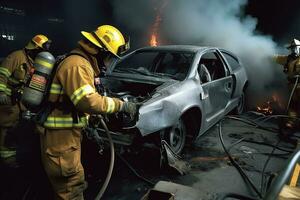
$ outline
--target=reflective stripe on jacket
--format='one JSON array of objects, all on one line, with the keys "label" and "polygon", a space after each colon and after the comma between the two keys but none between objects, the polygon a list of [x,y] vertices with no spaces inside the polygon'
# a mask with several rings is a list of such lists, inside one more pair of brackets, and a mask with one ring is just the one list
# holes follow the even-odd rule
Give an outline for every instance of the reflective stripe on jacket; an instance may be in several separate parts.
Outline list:
[{"label": "reflective stripe on jacket", "polygon": [[44,122],[44,127],[49,128],[72,128],[76,127],[77,128],[84,127],[87,123],[87,117],[81,117],[78,122],[79,123],[74,123],[72,117],[48,117],[45,123]]},{"label": "reflective stripe on jacket", "polygon": [[0,92],[4,92],[6,94],[10,96],[12,94],[12,90],[16,89],[16,87],[18,87],[20,83],[24,83],[26,75],[26,71],[27,73],[32,67],[33,69],[33,62],[30,58],[26,56],[26,54],[24,50],[19,50],[12,53],[6,57],[3,61],[0,66]]},{"label": "reflective stripe on jacket", "polygon": [[[50,88],[49,101],[60,106],[55,108],[50,114],[44,124],[45,127],[55,129],[66,128],[83,127],[86,123],[86,118],[82,116],[80,118],[79,113],[85,113],[90,114],[113,113],[119,111],[123,102],[117,99],[103,96],[97,93],[94,84],[94,78],[98,75],[99,71],[97,65],[97,61],[91,57],[87,56],[82,50],[76,49],[70,53],[81,54],[79,55],[71,55],[65,58],[59,65]],[[74,121],[74,112],[78,113],[77,121]]]}]

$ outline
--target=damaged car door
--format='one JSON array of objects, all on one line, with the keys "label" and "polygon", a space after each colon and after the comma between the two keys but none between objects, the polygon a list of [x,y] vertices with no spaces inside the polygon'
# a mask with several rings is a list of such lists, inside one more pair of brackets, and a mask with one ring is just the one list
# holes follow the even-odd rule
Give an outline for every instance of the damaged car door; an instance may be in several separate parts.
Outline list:
[{"label": "damaged car door", "polygon": [[[201,80],[202,87],[204,92],[203,99],[201,100],[208,99],[204,101],[205,107],[206,123],[210,125],[215,123],[224,116],[227,104],[230,101],[233,90],[233,79],[230,75],[228,70],[218,55],[217,51],[213,50],[205,53],[201,56],[199,64],[198,72],[203,68],[208,71],[209,80],[204,80],[206,81]],[[200,73],[200,80],[202,75]]]}]

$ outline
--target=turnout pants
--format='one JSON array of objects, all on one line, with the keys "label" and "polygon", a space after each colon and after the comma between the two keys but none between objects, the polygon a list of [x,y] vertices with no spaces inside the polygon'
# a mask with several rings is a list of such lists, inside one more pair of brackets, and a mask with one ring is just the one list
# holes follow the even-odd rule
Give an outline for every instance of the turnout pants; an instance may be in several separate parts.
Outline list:
[{"label": "turnout pants", "polygon": [[19,118],[19,109],[17,105],[11,106],[13,105],[0,105],[0,151],[3,150],[5,150],[7,147],[6,143],[7,137],[8,129],[12,128],[17,122]]},{"label": "turnout pants", "polygon": [[55,193],[55,199],[64,200],[80,200],[84,199],[83,194],[86,185],[84,179],[84,171],[83,167],[81,163],[81,139],[82,141],[81,129],[46,129],[41,134],[40,138],[41,144],[41,154],[42,160],[44,167],[52,186]]},{"label": "turnout pants", "polygon": [[[288,115],[292,117],[295,117],[300,118],[300,84],[298,84],[296,88],[293,96],[291,100],[290,105],[288,109]],[[285,125],[293,129],[298,130],[299,130],[300,126],[300,121],[298,120],[293,119],[289,119]],[[289,86],[291,92],[294,85],[292,83],[290,86],[289,84]]]}]

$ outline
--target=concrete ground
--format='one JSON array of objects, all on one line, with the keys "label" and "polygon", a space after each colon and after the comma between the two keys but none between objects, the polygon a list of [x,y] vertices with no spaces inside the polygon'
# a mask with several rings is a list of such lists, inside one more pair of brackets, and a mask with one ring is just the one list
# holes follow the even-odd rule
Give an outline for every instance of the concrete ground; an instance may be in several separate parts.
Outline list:
[{"label": "concrete ground", "polygon": [[[198,195],[200,199],[215,199],[223,193],[227,193],[231,192],[249,196],[256,197],[255,193],[243,179],[236,169],[231,164],[222,147],[219,136],[219,127],[217,124],[196,141],[194,145],[190,145],[185,148],[182,156],[184,160],[188,162],[191,168],[188,174],[182,175],[171,169],[159,169],[159,151],[148,150],[144,150],[134,154],[124,154],[122,157],[135,169],[138,174],[147,179],[146,181],[138,177],[130,170],[126,164],[117,157],[114,173],[111,181],[103,199],[118,200],[140,199],[148,190],[153,187],[149,181],[155,184],[159,181],[169,181],[191,187],[198,191]],[[254,143],[249,143],[248,141],[262,142],[278,146],[290,151],[295,151],[295,145],[284,141],[279,141],[278,133],[256,128],[244,122],[231,119],[225,119],[222,123],[222,134],[225,142],[225,146],[228,148],[237,141],[243,138],[246,140],[231,147],[230,152],[235,161],[240,165],[255,185],[259,192],[261,192],[261,185],[265,188],[270,177],[275,174],[286,165],[290,154],[284,151],[273,149],[273,147]],[[254,120],[261,116],[251,113],[247,113],[240,117],[250,120]],[[92,199],[95,194],[95,187],[90,187],[86,192],[87,199]],[[269,127],[276,128],[277,120],[271,120],[262,124]],[[262,172],[267,160],[269,160],[265,167],[263,184],[261,183],[262,177]],[[273,152],[274,156],[268,156]],[[266,193],[265,189],[262,193]],[[188,199],[187,195],[184,199]]]},{"label": "concrete ground", "polygon": [[[195,191],[200,199],[215,199],[222,194],[231,192],[249,196],[256,197],[255,193],[243,179],[236,169],[230,162],[222,147],[219,136],[219,127],[217,124],[208,131],[196,141],[194,145],[187,145],[183,152],[182,159],[188,163],[190,167],[190,171],[184,175],[180,175],[175,169],[164,167],[160,169],[160,149],[144,148],[138,151],[122,152],[122,156],[117,155],[112,178],[107,190],[104,195],[103,199],[116,200],[128,200],[139,199],[159,181],[167,181],[191,187]],[[277,174],[286,164],[291,153],[275,149],[269,146],[253,143],[250,141],[262,142],[278,146],[289,151],[295,151],[296,145],[283,141],[279,141],[278,134],[274,132],[260,129],[241,121],[230,119],[225,119],[222,123],[222,133],[226,147],[230,149],[230,153],[234,159],[242,168],[254,184],[259,192],[262,192],[261,185],[265,188],[270,177]],[[44,188],[50,188],[48,183],[33,181],[37,177],[31,176],[37,170],[34,168],[26,169],[26,172],[0,165],[0,199],[10,200],[11,199],[22,199],[22,194],[26,193],[26,199],[51,199],[51,191]],[[83,147],[83,157],[88,185],[85,195],[85,200],[92,200],[95,196],[102,184],[107,171],[109,157],[106,152],[102,155],[97,154],[97,146],[89,141],[85,141]],[[255,120],[262,116],[251,113],[247,113],[240,117],[249,120]],[[277,120],[270,120],[262,125],[276,128]],[[23,177],[24,173],[28,173],[29,179],[35,184],[27,184]],[[235,144],[239,139],[244,141]],[[267,165],[265,167],[266,160],[269,160]],[[272,152],[274,156],[268,156]],[[265,177],[262,185],[262,177]],[[265,165],[264,174],[262,172]],[[189,199],[187,194],[185,199]]]}]

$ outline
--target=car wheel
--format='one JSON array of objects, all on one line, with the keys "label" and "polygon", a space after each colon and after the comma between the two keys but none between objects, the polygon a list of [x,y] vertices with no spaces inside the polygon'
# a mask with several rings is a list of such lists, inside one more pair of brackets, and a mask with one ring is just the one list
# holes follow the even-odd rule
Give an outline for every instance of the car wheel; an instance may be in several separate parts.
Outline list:
[{"label": "car wheel", "polygon": [[242,96],[240,96],[238,104],[234,111],[235,114],[239,115],[243,113],[244,112],[245,104],[245,95],[243,91],[241,95]]},{"label": "car wheel", "polygon": [[168,143],[174,152],[174,153],[179,154],[180,154],[184,147],[186,138],[186,128],[184,123],[182,119],[179,119],[177,123],[171,127],[164,130],[163,135],[164,140]]}]

